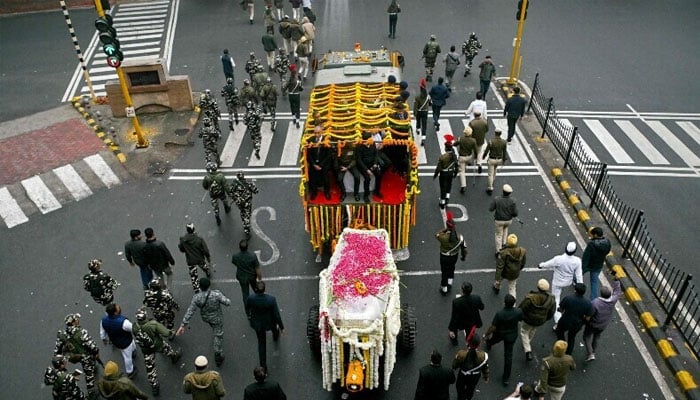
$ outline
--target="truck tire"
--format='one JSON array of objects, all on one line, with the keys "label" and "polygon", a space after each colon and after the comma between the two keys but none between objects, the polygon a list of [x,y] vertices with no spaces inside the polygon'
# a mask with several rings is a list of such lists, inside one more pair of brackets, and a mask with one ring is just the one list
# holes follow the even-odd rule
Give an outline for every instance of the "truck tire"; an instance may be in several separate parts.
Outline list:
[{"label": "truck tire", "polygon": [[307,321],[307,337],[311,352],[316,356],[320,356],[321,352],[321,334],[318,326],[319,322],[319,305],[315,305],[310,307]]},{"label": "truck tire", "polygon": [[416,345],[416,340],[417,320],[415,314],[415,308],[407,304],[401,305],[401,328],[398,335],[398,344],[402,350],[406,351],[414,349]]}]

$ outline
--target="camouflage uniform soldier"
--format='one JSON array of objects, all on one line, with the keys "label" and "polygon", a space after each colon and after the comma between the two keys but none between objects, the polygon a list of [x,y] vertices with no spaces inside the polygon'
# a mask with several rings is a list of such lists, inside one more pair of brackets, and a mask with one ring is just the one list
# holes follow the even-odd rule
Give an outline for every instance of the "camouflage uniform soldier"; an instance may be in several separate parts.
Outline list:
[{"label": "camouflage uniform soldier", "polygon": [[241,104],[238,89],[233,85],[233,80],[229,78],[226,85],[222,89],[221,94],[225,101],[228,110],[229,118],[229,129],[233,131],[233,121],[235,120],[237,126],[239,122],[238,112],[238,108]]},{"label": "camouflage uniform soldier", "polygon": [[240,211],[242,222],[244,227],[244,231],[247,237],[250,237],[250,219],[252,212],[252,203],[253,195],[259,193],[259,191],[255,184],[251,181],[246,180],[243,172],[237,172],[237,180],[233,182],[229,189],[229,194],[235,204],[236,204]]},{"label": "camouflage uniform soldier", "polygon": [[254,79],[253,78],[255,73],[257,72],[257,68],[260,64],[260,62],[256,57],[254,52],[250,52],[250,59],[246,61],[245,70],[249,75],[249,76],[251,83]]},{"label": "camouflage uniform soldier", "polygon": [[83,277],[83,286],[85,290],[89,292],[91,296],[98,304],[107,305],[113,302],[114,296],[114,291],[120,285],[117,281],[105,273],[101,271],[102,260],[98,259],[93,259],[87,264],[90,272]]},{"label": "camouflage uniform soldier", "polygon": [[66,368],[67,361],[63,355],[55,355],[52,360],[52,365],[47,368],[44,375],[44,384],[52,386],[52,394],[54,400],[82,400],[87,398],[78,385],[79,371],[75,371],[69,374]]},{"label": "camouflage uniform soldier", "polygon": [[265,84],[263,86],[260,91],[261,95],[260,96],[264,106],[270,114],[271,120],[271,130],[275,132],[276,124],[276,109],[277,99],[279,95],[279,91],[275,85],[272,82],[270,77],[268,77]]},{"label": "camouflage uniform soldier", "polygon": [[207,116],[203,120],[203,125],[200,129],[199,136],[203,141],[203,145],[205,153],[205,158],[206,162],[213,162],[220,166],[221,162],[218,150],[218,142],[221,136],[219,131],[214,127],[212,126],[211,121]]},{"label": "camouflage uniform soldier", "polygon": [[430,35],[430,39],[425,45],[423,51],[423,58],[425,59],[426,77],[426,81],[432,81],[433,70],[438,55],[441,51],[439,44],[436,39],[436,35]]},{"label": "camouflage uniform soldier", "polygon": [[156,353],[161,353],[170,358],[174,365],[178,362],[182,354],[180,350],[174,350],[169,343],[163,340],[167,337],[174,337],[174,332],[155,320],[148,320],[146,308],[141,306],[136,313],[136,323],[132,324],[132,328],[135,340],[141,349],[144,355],[144,362],[146,367],[147,377],[154,396],[158,396],[160,388],[155,361]]},{"label": "camouflage uniform soldier", "polygon": [[253,76],[252,84],[257,96],[260,101],[263,101],[261,93],[261,89],[266,83],[269,76],[262,65],[258,65],[256,68],[256,72]]},{"label": "camouflage uniform soldier", "polygon": [[199,105],[200,109],[204,112],[205,116],[209,118],[212,121],[213,125],[218,132],[220,132],[219,121],[221,114],[218,105],[216,101],[211,94],[210,90],[207,88],[201,96]]},{"label": "camouflage uniform soldier", "polygon": [[177,331],[178,337],[185,332],[185,328],[189,323],[197,308],[200,309],[202,320],[211,326],[214,335],[213,340],[213,346],[215,354],[215,360],[218,367],[224,362],[223,347],[223,313],[220,305],[229,306],[231,302],[227,297],[218,290],[209,290],[211,284],[209,278],[203,277],[200,280],[201,292],[194,295],[180,326]]},{"label": "camouflage uniform soldier", "polygon": [[251,85],[250,80],[246,79],[244,81],[244,86],[241,90],[240,95],[241,104],[246,105],[250,101],[254,103],[258,103],[258,98],[255,89]]},{"label": "camouflage uniform soldier", "polygon": [[149,284],[149,289],[145,291],[145,295],[143,303],[150,308],[155,320],[172,330],[174,327],[175,311],[180,309],[179,305],[167,288],[163,288],[159,279],[154,279]]},{"label": "camouflage uniform soldier", "polygon": [[282,95],[286,96],[287,93],[285,85],[287,81],[288,77],[289,64],[289,59],[284,48],[280,48],[274,62],[273,70],[279,74],[280,78],[280,83],[282,86]]},{"label": "camouflage uniform soldier", "polygon": [[470,72],[474,59],[478,53],[478,51],[482,46],[477,37],[476,33],[472,32],[469,37],[469,39],[462,44],[462,54],[465,55],[465,65],[466,69],[464,75],[465,78]]},{"label": "camouflage uniform soldier", "polygon": [[202,181],[202,185],[204,189],[209,191],[210,198],[216,219],[217,225],[221,224],[219,204],[220,199],[224,205],[225,212],[229,213],[231,209],[226,194],[227,185],[225,175],[219,171],[216,163],[208,162],[206,166],[207,174]]},{"label": "camouflage uniform soldier", "polygon": [[244,117],[244,122],[247,127],[247,131],[253,143],[256,158],[260,160],[260,150],[262,137],[261,134],[262,114],[262,110],[261,106],[249,101],[246,104],[246,113]]},{"label": "camouflage uniform soldier", "polygon": [[95,341],[91,338],[86,329],[80,328],[80,314],[67,314],[64,321],[66,325],[65,330],[59,330],[57,334],[57,339],[55,344],[54,355],[62,355],[72,363],[81,363],[82,369],[85,374],[86,385],[88,392],[88,398],[92,400],[98,398],[95,386],[95,378],[96,362],[100,361],[99,356],[99,349]]}]

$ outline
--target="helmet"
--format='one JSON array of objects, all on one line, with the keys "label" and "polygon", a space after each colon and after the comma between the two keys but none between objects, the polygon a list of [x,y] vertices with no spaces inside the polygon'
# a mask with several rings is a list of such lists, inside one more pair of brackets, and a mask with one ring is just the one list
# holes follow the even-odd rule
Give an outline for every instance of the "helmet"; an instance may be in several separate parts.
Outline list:
[{"label": "helmet", "polygon": [[[153,290],[158,290],[161,288],[161,284],[159,279],[157,278],[153,279],[149,282],[149,288]],[[216,169],[216,164],[214,164],[214,165]]]},{"label": "helmet", "polygon": [[272,81],[270,77],[269,76],[266,78],[266,82],[271,83],[271,81]]},{"label": "helmet", "polygon": [[287,51],[283,48],[279,48],[278,51],[280,54],[283,54]]},{"label": "helmet", "polygon": [[205,89],[204,94],[205,92],[205,95],[209,96],[211,93],[210,89]]},{"label": "helmet", "polygon": [[476,38],[477,36],[475,32],[473,32],[470,34],[470,38]]},{"label": "helmet", "polygon": [[135,314],[137,320],[141,321],[145,321],[147,318],[147,311],[146,307],[142,306],[143,307],[138,308]]},{"label": "helmet", "polygon": [[242,171],[238,171],[240,172],[237,172],[236,176],[238,180],[242,180],[241,181],[245,179],[244,172]]},{"label": "helmet", "polygon": [[256,70],[256,72],[264,72],[264,67],[261,65],[257,65]]},{"label": "helmet", "polygon": [[211,124],[211,119],[208,117],[204,117],[202,121],[205,126],[210,126]]},{"label": "helmet", "polygon": [[245,79],[243,82],[245,86],[246,86],[250,85],[250,81],[249,79]]},{"label": "helmet", "polygon": [[206,164],[206,168],[207,172],[216,172],[218,169],[218,167],[216,163],[214,162],[207,162]]},{"label": "helmet", "polygon": [[88,267],[90,271],[97,271],[102,264],[102,260],[98,259],[93,259],[88,262]]},{"label": "helmet", "polygon": [[253,106],[253,102],[250,100],[248,100],[246,104],[246,108],[252,108]]},{"label": "helmet", "polygon": [[63,367],[66,362],[65,357],[59,353],[52,358],[52,366],[57,369]]},{"label": "helmet", "polygon": [[232,84],[233,83],[233,79],[231,78],[227,78],[227,82],[228,84]]},{"label": "helmet", "polygon": [[64,321],[67,326],[73,325],[74,322],[77,321],[81,318],[81,315],[78,313],[72,313],[74,314],[69,314],[65,317]]},{"label": "helmet", "polygon": [[430,35],[430,40],[432,41],[436,40],[436,36],[433,34]]},{"label": "helmet", "polygon": [[252,57],[250,58],[253,59],[255,58],[255,53],[253,52],[251,52],[248,54]]}]

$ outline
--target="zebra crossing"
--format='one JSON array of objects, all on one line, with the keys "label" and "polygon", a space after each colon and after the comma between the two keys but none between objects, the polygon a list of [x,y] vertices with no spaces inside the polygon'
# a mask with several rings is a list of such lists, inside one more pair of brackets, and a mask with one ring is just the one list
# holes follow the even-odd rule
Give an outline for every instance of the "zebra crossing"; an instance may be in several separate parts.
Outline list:
[{"label": "zebra crossing", "polygon": [[[118,33],[118,37],[125,60],[143,57],[152,58],[165,58],[168,66],[170,57],[170,49],[172,45],[172,30],[173,20],[179,0],[155,0],[157,1],[141,2],[115,5],[112,10],[113,24]],[[106,96],[105,85],[107,81],[118,79],[115,69],[107,65],[106,58],[102,52],[97,33],[95,33],[85,53],[88,65],[88,70],[94,91],[97,96]],[[89,88],[83,79],[82,69],[79,64],[63,97],[64,102],[68,101],[75,96],[89,94]]]},{"label": "zebra crossing", "polygon": [[[259,160],[254,156],[249,137],[245,133],[245,125],[240,124],[227,136],[220,154],[222,172],[233,176],[237,170],[241,170],[258,178],[298,178],[299,171],[297,166],[299,161],[301,150],[300,142],[303,130],[297,127],[283,114],[278,116],[277,129],[273,132],[268,121],[262,122],[262,140]],[[426,146],[418,146],[419,176],[432,176],[433,170],[445,142],[444,135],[449,134],[459,138],[469,121],[461,118],[440,118],[440,132],[433,132],[426,142]],[[536,167],[528,156],[524,146],[529,146],[522,136],[522,132],[517,127],[517,134],[508,147],[510,160],[498,175],[508,176],[537,175]],[[170,171],[169,180],[194,180],[201,179],[206,171],[202,168],[175,168]],[[492,133],[494,127],[505,131],[507,128],[507,121],[503,118],[489,118]],[[222,117],[224,127],[228,117],[225,113]],[[411,122],[415,131],[415,120]]]},{"label": "zebra crossing", "polygon": [[583,116],[560,119],[566,124],[578,127],[579,139],[592,160],[609,164],[609,174],[628,175],[642,175],[647,173],[662,172],[666,176],[700,176],[700,114],[691,114],[677,115],[684,120],[665,118],[658,114],[653,114],[649,117],[637,118],[625,118],[621,114],[610,118],[592,118],[588,116]]},{"label": "zebra crossing", "polygon": [[104,158],[98,153],[86,157],[76,162],[58,167],[48,172],[27,178],[15,184],[0,187],[0,216],[8,229],[29,221],[29,216],[37,212],[45,214],[58,210],[68,203],[82,200],[94,194],[96,190],[118,186],[128,175],[124,169],[114,157],[107,156]]}]

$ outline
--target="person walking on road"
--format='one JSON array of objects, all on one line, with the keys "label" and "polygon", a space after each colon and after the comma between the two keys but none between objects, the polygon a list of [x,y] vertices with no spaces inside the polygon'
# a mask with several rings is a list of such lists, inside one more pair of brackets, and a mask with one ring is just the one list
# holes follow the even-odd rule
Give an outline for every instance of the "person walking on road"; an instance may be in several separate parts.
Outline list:
[{"label": "person walking on road", "polygon": [[308,75],[309,69],[309,57],[311,53],[308,40],[306,36],[302,36],[299,40],[296,49],[296,53],[298,58],[299,64],[299,75],[302,81],[306,81]]},{"label": "person walking on road", "polygon": [[185,394],[191,394],[193,400],[218,400],[225,396],[226,393],[221,376],[217,371],[207,370],[208,364],[208,360],[205,356],[201,355],[196,357],[194,363],[196,371],[186,374],[183,380],[183,390]]},{"label": "person walking on road", "polygon": [[568,346],[565,341],[559,340],[555,342],[551,355],[543,359],[540,371],[540,377],[534,389],[536,395],[542,400],[544,399],[545,394],[549,393],[551,400],[561,400],[566,390],[566,386],[570,371],[575,369],[576,365],[572,357],[564,352]]},{"label": "person walking on road", "polygon": [[192,286],[195,293],[200,292],[198,270],[200,267],[205,273],[207,277],[211,276],[210,263],[211,265],[211,258],[208,247],[205,241],[195,233],[195,227],[193,223],[186,224],[186,235],[182,236],[178,245],[179,250],[185,254]]},{"label": "person walking on road", "polygon": [[483,160],[488,157],[488,185],[486,191],[488,195],[492,195],[494,181],[496,176],[497,168],[504,165],[508,159],[507,146],[507,142],[502,139],[500,130],[494,130],[495,137],[488,142],[482,156]]},{"label": "person walking on road", "polygon": [[491,81],[495,75],[496,70],[494,66],[490,55],[486,55],[484,60],[479,64],[480,72],[479,76],[480,84],[480,91],[485,98],[490,86]]},{"label": "person walking on road", "polygon": [[[453,345],[457,345],[459,332],[464,330],[465,337],[474,336],[474,332],[483,325],[480,313],[485,307],[480,296],[472,294],[473,288],[472,284],[465,281],[461,287],[461,295],[458,295],[452,302],[451,318],[448,327],[448,335],[450,340]],[[467,343],[471,342],[467,339]]]},{"label": "person walking on road", "polygon": [[556,302],[554,296],[549,293],[550,283],[545,279],[539,279],[537,285],[537,290],[530,291],[522,301],[519,306],[523,313],[523,321],[520,327],[520,337],[527,362],[533,360],[531,343],[536,331],[536,328],[543,325],[546,321],[551,320],[554,315],[556,308]]},{"label": "person walking on road", "polygon": [[441,365],[442,360],[442,356],[437,350],[433,350],[430,360],[430,364],[420,368],[418,381],[414,399],[417,400],[450,400],[449,386],[455,383],[455,376],[452,370]]},{"label": "person walking on road", "polygon": [[396,32],[396,28],[398,19],[398,15],[401,11],[400,5],[398,4],[396,0],[392,0],[388,7],[387,12],[389,15],[389,38],[395,38]]},{"label": "person walking on road", "polygon": [[258,343],[259,363],[267,372],[266,351],[266,337],[267,331],[272,331],[273,341],[277,342],[280,336],[284,334],[284,326],[276,299],[274,296],[265,293],[266,287],[264,281],[257,281],[254,290],[254,294],[249,297],[246,302],[247,308],[250,313],[250,325],[255,330]]},{"label": "person walking on road", "polygon": [[247,300],[250,295],[250,288],[254,289],[257,282],[262,280],[261,267],[256,254],[248,251],[248,240],[241,240],[239,243],[239,252],[232,256],[232,262],[236,269],[236,279],[240,284],[243,303],[244,305],[247,317],[250,319],[250,312],[248,308]]},{"label": "person walking on road", "polygon": [[451,289],[454,277],[455,268],[458,256],[461,256],[462,261],[466,260],[467,250],[466,243],[462,235],[457,233],[456,229],[456,225],[453,219],[452,213],[448,211],[446,214],[446,228],[436,233],[435,237],[438,241],[440,245],[440,259],[441,273],[440,292],[444,297]]},{"label": "person walking on road", "polygon": [[267,373],[264,368],[260,366],[256,366],[253,371],[255,382],[246,386],[244,390],[243,400],[286,400],[287,397],[278,382],[267,379]]},{"label": "person walking on road", "polygon": [[116,362],[110,360],[105,364],[104,371],[104,377],[98,381],[98,386],[101,396],[106,399],[134,400],[139,399],[148,399],[148,395],[139,389],[128,376],[122,376],[119,372],[119,368]]},{"label": "person walking on road", "polygon": [[481,92],[477,92],[475,96],[476,98],[470,104],[465,112],[467,119],[471,122],[475,117],[475,113],[480,113],[484,120],[488,119],[487,118],[487,103],[483,100],[483,96]]},{"label": "person walking on road", "polygon": [[114,292],[119,285],[117,281],[101,270],[102,263],[102,259],[94,259],[88,262],[89,273],[83,276],[83,288],[90,293],[91,297],[99,304],[104,305],[110,304],[114,298]]},{"label": "person walking on road", "polygon": [[235,62],[229,53],[229,49],[224,49],[222,54],[221,59],[223,66],[223,70],[226,80],[231,79],[231,81],[235,82],[234,75]]},{"label": "person walking on road", "polygon": [[593,311],[591,317],[587,322],[584,329],[583,339],[586,346],[587,356],[586,361],[592,361],[596,359],[595,353],[600,336],[606,328],[611,320],[613,315],[615,306],[622,293],[620,281],[612,271],[615,278],[613,282],[613,289],[612,293],[608,287],[602,287],[600,290],[600,297],[595,298],[592,302]]},{"label": "person walking on road", "polygon": [[238,109],[241,104],[240,96],[239,91],[234,85],[234,80],[229,78],[226,82],[228,82],[222,88],[221,94],[225,101],[227,108],[229,116],[229,127],[230,131],[234,131],[234,120],[236,125],[238,125],[239,121]]},{"label": "person walking on road", "polygon": [[472,137],[473,131],[468,125],[464,130],[462,136],[458,138],[454,145],[457,149],[458,159],[458,170],[460,181],[460,193],[463,194],[466,192],[466,166],[471,164],[476,159],[477,147],[476,140]]},{"label": "person walking on road", "polygon": [[577,334],[593,314],[593,309],[590,301],[584,297],[586,290],[586,285],[582,283],[575,283],[574,288],[575,293],[564,298],[559,305],[559,309],[562,313],[555,330],[558,340],[566,340],[568,344],[566,354],[571,355],[574,349],[576,343],[575,338]]},{"label": "person walking on road", "polygon": [[218,165],[214,162],[207,162],[206,167],[207,173],[202,181],[202,187],[209,192],[210,202],[212,206],[217,225],[221,224],[219,201],[223,203],[225,212],[229,213],[231,209],[226,194],[227,186],[226,178],[224,174],[218,170]]},{"label": "person walking on road", "polygon": [[196,310],[199,308],[203,322],[209,324],[213,331],[213,345],[216,363],[218,367],[224,362],[223,345],[223,313],[220,305],[229,306],[231,302],[225,295],[218,290],[210,290],[211,281],[207,278],[203,276],[200,280],[200,285],[201,292],[195,293],[190,304],[176,333],[177,337],[185,333],[185,328],[189,323]]},{"label": "person walking on road", "polygon": [[507,117],[508,132],[507,135],[507,142],[510,142],[515,134],[516,124],[524,115],[527,104],[526,100],[520,93],[520,87],[514,86],[512,95],[511,95],[506,102],[503,115]]},{"label": "person walking on road", "polygon": [[136,322],[132,325],[135,341],[139,346],[144,356],[144,361],[147,376],[153,395],[158,396],[160,392],[160,384],[158,378],[156,364],[156,354],[160,353],[169,358],[173,364],[177,364],[182,354],[180,350],[174,350],[168,342],[164,340],[165,338],[174,337],[174,332],[155,320],[147,318],[147,312],[146,307],[140,307],[136,313]]},{"label": "person walking on road", "polygon": [[508,280],[508,293],[514,297],[517,297],[516,290],[517,281],[521,270],[525,267],[526,261],[526,250],[522,247],[518,245],[518,237],[514,234],[508,234],[506,241],[506,246],[500,250],[497,259],[497,263],[493,288],[494,292],[498,294],[501,287],[502,279]]},{"label": "person walking on road", "polygon": [[173,272],[172,268],[175,264],[175,260],[164,242],[157,239],[153,228],[145,228],[146,241],[146,245],[143,252],[147,264],[160,280],[162,285],[167,288],[171,286]]},{"label": "person walking on road", "polygon": [[426,88],[426,82],[424,78],[422,78],[419,87],[419,93],[414,100],[413,110],[416,121],[416,135],[421,137],[420,145],[424,147],[427,133],[427,121],[430,104],[430,98],[428,95]]},{"label": "person walking on road", "polygon": [[140,271],[140,276],[142,281],[143,289],[147,290],[149,282],[153,279],[153,273],[147,265],[143,254],[143,250],[146,244],[142,239],[141,231],[138,229],[132,229],[130,232],[130,240],[125,243],[124,250],[125,258],[129,263],[131,267],[138,266]]},{"label": "person walking on road", "polygon": [[495,256],[499,257],[499,251],[505,246],[509,228],[512,223],[512,220],[518,216],[518,212],[517,205],[511,197],[513,190],[509,184],[504,184],[502,190],[502,196],[497,196],[491,203],[489,209],[490,212],[494,212],[495,228]]},{"label": "person walking on road", "polygon": [[134,341],[132,332],[133,328],[131,321],[122,315],[122,311],[120,306],[116,304],[109,304],[106,308],[106,315],[102,318],[100,326],[100,336],[105,345],[112,343],[122,354],[127,375],[132,379],[136,374],[136,369],[133,363],[133,355],[136,350],[136,345]]},{"label": "person walking on road", "polygon": [[[82,371],[74,370],[71,374],[67,370],[67,361],[65,357],[59,354],[52,357],[52,365],[45,370],[44,377],[44,384],[52,386],[52,395],[55,400],[84,400],[88,398],[83,392],[78,383],[79,377]],[[97,399],[94,393],[91,398]]]},{"label": "person walking on road", "polygon": [[452,91],[451,84],[455,73],[460,63],[460,54],[456,53],[456,49],[454,45],[452,45],[449,52],[445,56],[443,60],[445,64],[445,75],[446,77],[445,82],[446,86],[450,92]]},{"label": "person walking on road", "polygon": [[611,241],[605,237],[602,228],[593,226],[590,230],[590,240],[587,245],[582,256],[582,274],[590,272],[590,291],[589,296],[592,301],[599,295],[599,275],[603,268],[607,254],[611,252]]},{"label": "person walking on road", "polygon": [[568,242],[565,249],[565,253],[554,257],[549,260],[539,264],[537,268],[553,269],[552,288],[552,293],[555,297],[557,310],[554,315],[555,328],[561,316],[559,309],[561,292],[566,287],[573,286],[576,282],[583,282],[581,264],[581,259],[574,255],[577,249],[576,242]]},{"label": "person walking on road", "polygon": [[519,322],[523,320],[523,314],[520,309],[514,307],[516,300],[511,294],[506,294],[504,300],[504,308],[496,313],[490,326],[484,336],[486,343],[486,350],[489,352],[492,346],[502,341],[504,342],[504,368],[502,378],[502,383],[504,387],[508,386],[512,367],[512,362],[513,348],[518,336],[518,328]]},{"label": "person walking on road", "polygon": [[489,129],[488,124],[484,116],[479,112],[475,110],[474,115],[474,119],[470,121],[468,126],[472,129],[474,139],[475,139],[477,147],[476,148],[476,159],[477,173],[480,174],[482,173],[482,167],[483,159],[482,155],[484,150],[485,140],[487,134]]},{"label": "person walking on road", "polygon": [[66,359],[72,363],[80,363],[85,376],[86,387],[88,392],[88,398],[91,400],[96,400],[98,397],[95,386],[96,378],[96,365],[99,360],[100,363],[99,348],[95,342],[86,330],[80,326],[80,321],[81,315],[76,313],[66,315],[64,320],[66,328],[58,331],[54,349],[54,356],[63,355]]},{"label": "person walking on road", "polygon": [[250,219],[252,214],[252,207],[253,195],[260,193],[254,182],[246,179],[243,171],[239,171],[236,175],[236,180],[232,182],[229,188],[229,195],[239,210],[245,235],[248,240],[251,235],[251,223]]},{"label": "person walking on road", "polygon": [[439,207],[444,210],[449,204],[450,195],[452,186],[452,182],[457,173],[458,161],[457,156],[453,150],[452,141],[452,135],[445,135],[444,151],[439,158],[434,171],[433,180],[439,176],[439,182],[440,192]]},{"label": "person walking on road", "polygon": [[275,57],[275,53],[278,47],[274,35],[274,28],[275,27],[271,26],[266,29],[266,33],[262,37],[261,41],[265,52],[268,66],[268,71],[272,71],[274,65]]},{"label": "person walking on road", "polygon": [[441,51],[439,43],[438,43],[435,35],[431,34],[428,41],[425,45],[422,52],[423,56],[422,58],[425,60],[426,76],[426,81],[431,82],[436,61],[437,57]]},{"label": "person walking on road", "polygon": [[154,278],[149,284],[149,288],[145,293],[143,304],[150,308],[153,315],[156,320],[171,330],[174,328],[175,310],[180,310],[180,307],[169,290],[163,286],[159,278]]},{"label": "person walking on road", "polygon": [[477,384],[482,377],[484,382],[488,383],[490,374],[488,362],[489,357],[487,353],[479,349],[481,341],[477,334],[469,339],[466,350],[459,350],[454,359],[452,367],[457,371],[456,385],[457,395],[457,400],[472,400]]},{"label": "person walking on road", "polygon": [[283,90],[287,92],[291,113],[294,118],[294,124],[298,130],[300,127],[300,95],[303,90],[302,82],[298,76],[295,63],[289,66],[290,75],[289,78],[284,85]]},{"label": "person walking on road", "polygon": [[447,98],[449,98],[450,94],[448,89],[444,84],[444,78],[440,77],[438,79],[438,83],[432,86],[430,90],[429,95],[431,100],[433,116],[434,125],[436,132],[440,129],[439,119],[442,107],[446,105]]},{"label": "person walking on road", "polygon": [[472,32],[469,37],[467,41],[463,42],[461,49],[462,52],[465,56],[465,69],[464,78],[472,71],[471,70],[473,64],[473,60],[478,53],[478,50],[482,48],[482,45],[479,41],[475,32]]}]

